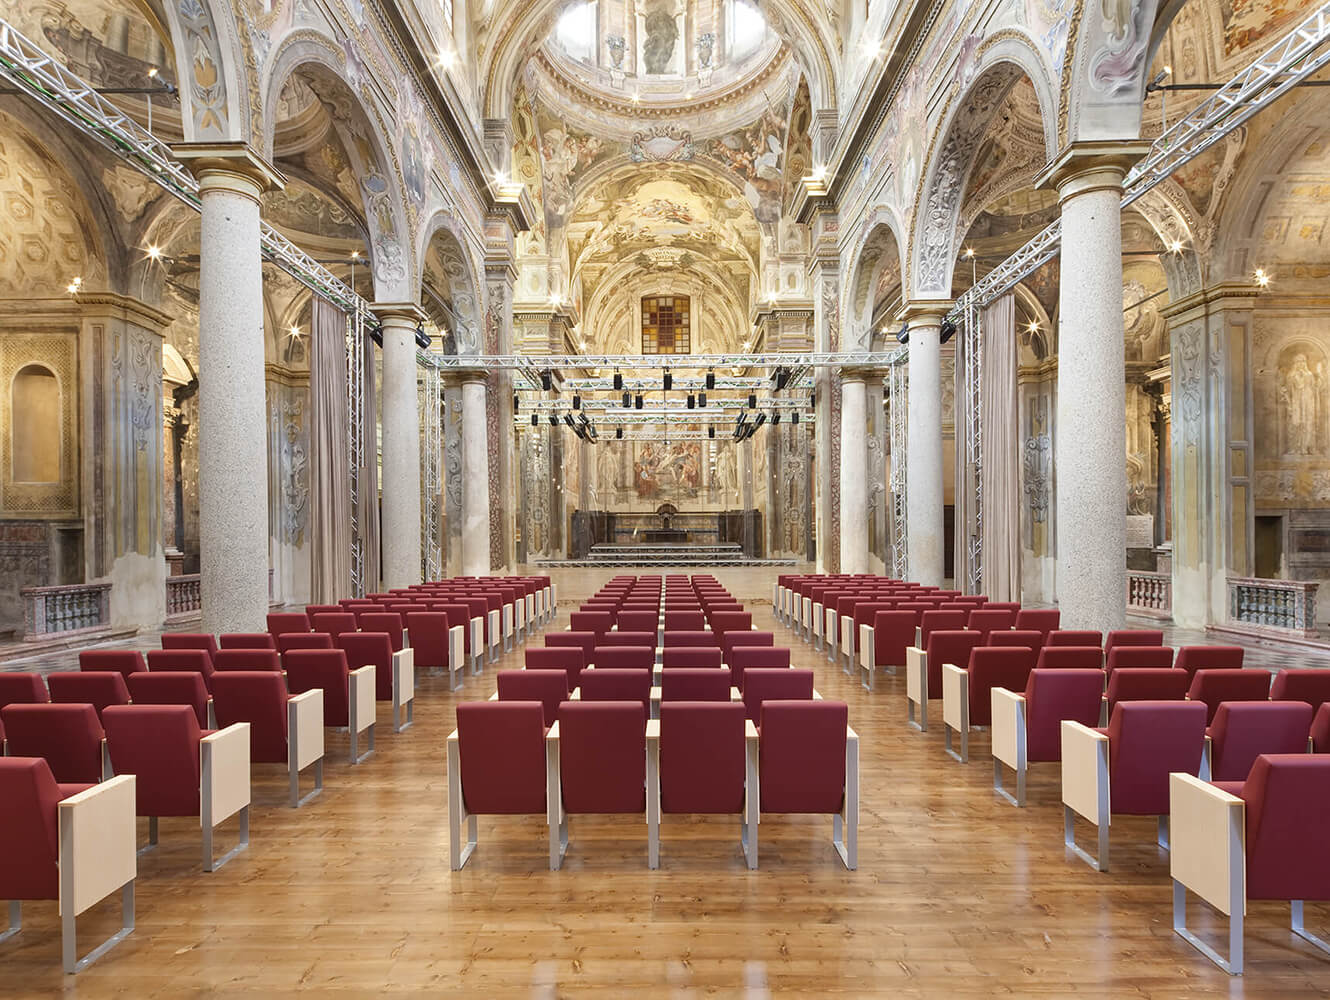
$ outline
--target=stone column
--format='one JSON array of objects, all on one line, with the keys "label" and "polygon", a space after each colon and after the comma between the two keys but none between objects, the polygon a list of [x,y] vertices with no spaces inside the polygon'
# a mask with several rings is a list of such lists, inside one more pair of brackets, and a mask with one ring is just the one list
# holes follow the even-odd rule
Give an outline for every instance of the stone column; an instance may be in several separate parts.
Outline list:
[{"label": "stone column", "polygon": [[1057,592],[1063,628],[1108,630],[1124,626],[1126,609],[1126,511],[1124,329],[1121,302],[1122,283],[1120,202],[1123,176],[1136,155],[1129,147],[1089,142],[1066,151],[1040,180],[1057,188],[1061,208],[1062,232],[1059,350],[1056,457],[1057,553]]},{"label": "stone column", "polygon": [[490,505],[489,484],[490,478],[487,433],[486,394],[485,374],[478,371],[465,374],[462,379],[462,576],[484,576],[490,574]]},{"label": "stone column", "polygon": [[[816,566],[817,573],[839,573],[839,536],[840,438],[839,432],[840,390],[839,376],[830,368],[819,368],[815,370],[816,416],[815,446],[816,466],[816,493],[814,506]],[[839,322],[839,258],[824,253],[815,258],[809,269],[814,301],[813,346],[818,352],[834,352],[840,349]]]},{"label": "stone column", "polygon": [[422,582],[421,532],[420,424],[416,358],[415,331],[424,314],[412,303],[381,303],[373,307],[382,325],[382,511],[381,540],[383,556],[382,577],[385,589],[406,587]]},{"label": "stone column", "polygon": [[263,287],[260,247],[260,195],[267,189],[284,185],[283,177],[241,143],[183,144],[174,148],[178,157],[190,163],[200,185],[201,213],[199,298],[199,513],[202,632],[258,632],[264,628],[269,601],[268,505]]},{"label": "stone column", "polygon": [[869,558],[867,529],[868,517],[866,375],[857,369],[845,369],[842,374],[841,445],[841,500],[840,535],[841,573],[863,574],[868,572]]},{"label": "stone column", "polygon": [[940,586],[946,574],[944,566],[944,497],[940,326],[951,304],[946,302],[911,303],[899,317],[908,324],[908,375],[909,381],[907,439],[907,573],[909,579],[922,584]]}]

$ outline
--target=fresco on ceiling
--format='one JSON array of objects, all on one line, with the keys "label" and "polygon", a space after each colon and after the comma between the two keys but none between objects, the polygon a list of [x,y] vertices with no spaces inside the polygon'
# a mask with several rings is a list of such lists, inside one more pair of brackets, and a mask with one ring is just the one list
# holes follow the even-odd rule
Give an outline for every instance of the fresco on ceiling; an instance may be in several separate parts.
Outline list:
[{"label": "fresco on ceiling", "polygon": [[718,163],[738,176],[746,198],[760,224],[774,224],[779,220],[781,212],[783,136],[785,132],[784,123],[768,109],[757,122],[719,137],[704,141],[700,148],[700,156]]},{"label": "fresco on ceiling", "polygon": [[536,121],[540,130],[540,151],[542,163],[542,182],[546,227],[550,231],[562,227],[575,206],[575,184],[578,175],[593,166],[623,152],[619,144],[607,143],[595,136],[574,129],[542,112]]},{"label": "fresco on ceiling", "polygon": [[1076,0],[1025,0],[1025,11],[1029,29],[1048,57],[1054,72],[1054,79],[1060,78],[1065,58],[1071,17]]},{"label": "fresco on ceiling", "polygon": [[788,209],[798,192],[801,179],[811,173],[813,169],[811,134],[812,108],[806,80],[801,79],[793,101],[787,133],[787,148],[784,166],[784,186],[783,203]]},{"label": "fresco on ceiling", "polygon": [[1221,6],[1224,13],[1224,38],[1225,54],[1230,55],[1262,41],[1272,40],[1280,30],[1307,16],[1311,6],[1296,0],[1226,0]]}]

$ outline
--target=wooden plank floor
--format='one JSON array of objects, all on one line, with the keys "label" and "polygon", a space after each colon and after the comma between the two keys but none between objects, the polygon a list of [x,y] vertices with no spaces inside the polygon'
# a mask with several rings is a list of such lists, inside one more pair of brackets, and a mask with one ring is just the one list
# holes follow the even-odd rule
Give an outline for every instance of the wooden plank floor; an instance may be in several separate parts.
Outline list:
[{"label": "wooden plank floor", "polygon": [[[345,737],[331,734],[326,790],[298,812],[284,807],[284,778],[276,766],[256,765],[252,846],[216,874],[201,872],[197,824],[163,819],[160,849],[139,859],[138,927],[131,937],[77,978],[59,973],[59,936],[54,904],[25,905],[26,931],[0,947],[0,995],[176,997],[197,992],[278,997],[311,991],[363,996],[393,992],[485,996],[815,996],[1286,997],[1330,995],[1330,960],[1290,935],[1287,906],[1259,902],[1249,907],[1246,977],[1231,980],[1172,933],[1167,857],[1153,845],[1153,821],[1119,820],[1113,827],[1113,873],[1099,875],[1063,851],[1056,765],[1033,767],[1029,808],[1018,811],[993,796],[986,735],[976,737],[973,764],[962,766],[943,754],[941,732],[915,733],[904,726],[903,680],[887,679],[872,696],[777,624],[763,603],[754,619],[792,645],[797,666],[814,666],[824,696],[845,699],[862,741],[862,807],[858,872],[845,872],[831,846],[829,818],[769,817],[762,824],[760,870],[744,868],[735,818],[665,819],[661,870],[647,871],[645,824],[641,819],[572,817],[569,853],[562,872],[548,872],[544,823],[535,818],[481,818],[479,847],[463,873],[448,870],[445,743],[457,700],[486,698],[494,689],[493,667],[454,697],[440,678],[422,682],[414,729],[394,737],[381,706],[378,753],[356,769],[345,764]],[[109,901],[82,921],[84,949],[116,925],[117,905]],[[569,605],[604,580],[583,572],[563,578],[561,628]],[[770,576],[730,577],[716,573],[749,602],[769,596]],[[1330,906],[1308,906],[1308,926],[1326,931]],[[506,656],[499,667],[520,666],[521,651]],[[1193,922],[1215,929],[1194,904]]]}]

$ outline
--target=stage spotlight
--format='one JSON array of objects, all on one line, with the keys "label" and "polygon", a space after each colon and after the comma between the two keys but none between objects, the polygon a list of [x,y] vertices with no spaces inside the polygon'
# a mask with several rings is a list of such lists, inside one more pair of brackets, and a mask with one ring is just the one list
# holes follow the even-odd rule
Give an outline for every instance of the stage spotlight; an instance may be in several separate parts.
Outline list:
[{"label": "stage spotlight", "polygon": [[773,411],[771,418],[771,422],[774,427],[779,424],[781,420],[781,415],[779,411]]},{"label": "stage spotlight", "polygon": [[757,398],[755,394],[750,394],[748,397],[748,409],[756,409],[757,405]]},{"label": "stage spotlight", "polygon": [[550,391],[552,388],[552,373],[549,369],[541,371],[541,383],[543,391]]},{"label": "stage spotlight", "polygon": [[625,390],[622,395],[622,405],[625,409],[631,407],[631,394]]},{"label": "stage spotlight", "polygon": [[576,427],[573,417],[569,414],[564,414],[564,421],[568,426],[572,427]]},{"label": "stage spotlight", "polygon": [[575,410],[581,410],[581,396],[575,392],[572,397],[572,408]]},{"label": "stage spotlight", "polygon": [[538,426],[539,424],[539,415],[533,412],[531,415],[530,422],[533,427]]},{"label": "stage spotlight", "polygon": [[663,388],[666,392],[672,389],[672,374],[668,368],[664,370],[663,379]]},{"label": "stage spotlight", "polygon": [[707,371],[705,378],[705,387],[709,390],[714,390],[715,386],[715,375],[714,371]]},{"label": "stage spotlight", "polygon": [[643,410],[643,397],[640,393],[635,396],[634,405],[635,409],[639,410]]},{"label": "stage spotlight", "polygon": [[907,344],[909,340],[909,329],[908,322],[901,325],[901,327],[897,334],[897,339],[900,344]]},{"label": "stage spotlight", "polygon": [[940,331],[940,344],[944,344],[954,337],[957,331],[956,324],[946,319],[941,326]]},{"label": "stage spotlight", "polygon": [[558,415],[554,413],[551,413],[548,418],[549,424],[556,427],[558,426]]},{"label": "stage spotlight", "polygon": [[694,409],[696,405],[696,399],[695,394],[689,393],[686,398],[686,407],[689,409]]},{"label": "stage spotlight", "polygon": [[708,426],[708,436],[711,440],[715,438],[715,426]]},{"label": "stage spotlight", "polygon": [[791,423],[795,425],[799,424],[800,418],[799,411],[796,410],[791,413]]},{"label": "stage spotlight", "polygon": [[622,440],[624,436],[623,427],[618,427],[615,431],[615,436],[617,440]]},{"label": "stage spotlight", "polygon": [[613,376],[613,389],[620,392],[623,388],[623,377],[621,373],[616,370]]},{"label": "stage spotlight", "polygon": [[512,398],[513,402],[513,408],[515,412],[520,411],[520,398],[517,393],[514,393]]},{"label": "stage spotlight", "polygon": [[758,413],[753,425],[753,429],[755,430],[764,424],[767,419],[767,415],[764,411]]},{"label": "stage spotlight", "polygon": [[698,406],[704,409],[707,405],[707,393],[704,391],[698,393]]}]

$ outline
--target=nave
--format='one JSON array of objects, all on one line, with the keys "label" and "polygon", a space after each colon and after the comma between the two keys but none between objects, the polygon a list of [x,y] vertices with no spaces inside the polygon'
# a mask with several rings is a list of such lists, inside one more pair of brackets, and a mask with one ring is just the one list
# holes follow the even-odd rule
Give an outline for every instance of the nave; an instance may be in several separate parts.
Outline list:
[{"label": "nave", "polygon": [[[451,694],[444,678],[421,675],[413,728],[394,736],[381,721],[377,752],[355,769],[346,765],[344,735],[329,734],[324,792],[304,809],[287,809],[285,775],[272,766],[255,766],[251,846],[215,874],[199,871],[196,828],[185,820],[163,820],[160,846],[139,861],[137,930],[76,980],[61,981],[54,905],[27,906],[24,934],[4,946],[5,986],[27,996],[77,987],[82,995],[176,996],[198,990],[282,996],[305,990],[522,996],[651,994],[968,996],[1015,995],[1319,995],[1325,987],[1325,959],[1289,935],[1284,905],[1253,902],[1248,913],[1246,976],[1231,980],[1171,932],[1167,856],[1155,846],[1152,820],[1120,816],[1113,826],[1113,871],[1101,876],[1063,850],[1057,765],[1031,766],[1027,809],[1015,810],[993,794],[986,733],[973,734],[969,766],[944,755],[940,728],[923,735],[906,727],[903,677],[880,676],[872,694],[771,616],[768,573],[716,570],[717,576],[791,654],[791,666],[813,669],[822,696],[845,701],[861,745],[858,871],[846,871],[831,845],[828,817],[766,817],[759,870],[746,870],[732,817],[664,819],[661,869],[646,867],[646,829],[640,818],[577,817],[561,872],[548,872],[545,825],[540,818],[481,817],[479,849],[462,872],[449,872],[444,744],[460,702],[489,698],[497,669],[521,668],[525,651],[518,647]],[[560,616],[526,643],[531,649],[606,581],[603,574],[571,570],[558,575]],[[110,932],[118,914],[107,902],[80,927],[90,941]],[[1190,920],[1201,933],[1221,933],[1222,925],[1193,903]],[[1318,903],[1307,908],[1308,928],[1324,927],[1330,908]]]}]

